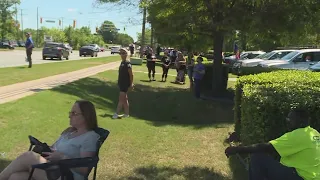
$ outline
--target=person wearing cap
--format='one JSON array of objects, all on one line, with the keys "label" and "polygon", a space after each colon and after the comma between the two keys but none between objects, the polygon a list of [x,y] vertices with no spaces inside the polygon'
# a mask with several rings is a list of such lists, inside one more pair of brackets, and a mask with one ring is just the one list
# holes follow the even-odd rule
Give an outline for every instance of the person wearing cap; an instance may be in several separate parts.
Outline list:
[{"label": "person wearing cap", "polygon": [[[113,119],[117,119],[121,117],[126,117],[124,118],[129,117],[129,105],[127,93],[130,89],[133,89],[133,77],[132,66],[130,62],[127,58],[128,58],[128,52],[125,48],[121,48],[119,52],[120,55],[122,60],[119,68],[118,81],[118,86],[120,91],[119,95],[119,99],[116,111],[112,117]],[[125,115],[121,116],[119,114],[123,108]]]},{"label": "person wearing cap", "polygon": [[31,68],[32,66],[32,56],[31,58],[33,47],[34,49],[34,44],[32,39],[31,37],[31,33],[26,33],[26,35],[27,39],[25,44],[27,59],[28,64],[29,62],[29,66],[27,67]]}]

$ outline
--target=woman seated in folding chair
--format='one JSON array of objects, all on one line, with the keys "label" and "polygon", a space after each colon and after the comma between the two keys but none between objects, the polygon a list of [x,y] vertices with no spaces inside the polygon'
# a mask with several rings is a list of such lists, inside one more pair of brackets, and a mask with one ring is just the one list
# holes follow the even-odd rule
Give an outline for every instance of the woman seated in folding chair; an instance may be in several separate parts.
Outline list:
[{"label": "woman seated in folding chair", "polygon": [[[37,164],[46,163],[50,161],[54,161],[58,160],[75,158],[88,157],[94,157],[96,153],[96,144],[100,136],[93,131],[97,126],[97,120],[95,108],[91,102],[83,100],[80,100],[75,102],[69,114],[70,124],[72,126],[64,130],[58,140],[51,146],[52,152],[44,152],[45,155],[41,155],[31,151],[26,152],[21,155],[9,164],[0,174],[0,180],[24,180],[28,179],[30,169],[32,165]],[[86,173],[88,173],[88,168],[74,168],[76,169],[71,169],[71,171],[75,180],[83,180]],[[36,169],[33,174],[33,180],[47,180],[46,172],[42,170]]]}]

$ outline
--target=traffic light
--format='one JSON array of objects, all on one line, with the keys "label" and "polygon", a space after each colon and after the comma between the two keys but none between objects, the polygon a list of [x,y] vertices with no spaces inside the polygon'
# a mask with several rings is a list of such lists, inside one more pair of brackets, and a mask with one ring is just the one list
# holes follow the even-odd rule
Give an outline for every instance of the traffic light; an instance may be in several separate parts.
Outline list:
[{"label": "traffic light", "polygon": [[76,20],[73,20],[73,28],[77,27],[76,26]]},{"label": "traffic light", "polygon": [[42,17],[40,17],[40,22],[42,25]]},{"label": "traffic light", "polygon": [[61,26],[61,20],[59,20],[59,26]]}]

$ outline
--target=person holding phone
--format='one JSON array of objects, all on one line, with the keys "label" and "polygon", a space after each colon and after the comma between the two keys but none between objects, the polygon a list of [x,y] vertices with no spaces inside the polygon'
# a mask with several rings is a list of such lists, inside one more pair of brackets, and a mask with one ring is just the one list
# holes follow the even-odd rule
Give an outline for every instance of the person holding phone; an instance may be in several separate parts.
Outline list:
[{"label": "person holding phone", "polygon": [[[148,76],[150,82],[152,81],[156,81],[155,78],[155,59],[157,58],[153,57],[153,50],[150,48],[149,48],[146,56],[147,60]],[[152,74],[152,80],[151,77],[151,72]]]},{"label": "person holding phone", "polygon": [[162,82],[166,82],[167,76],[168,76],[168,72],[170,68],[171,60],[169,56],[168,57],[168,52],[164,52],[164,55],[162,59],[162,67],[163,71],[162,78]]},{"label": "person holding phone", "polygon": [[[94,129],[98,127],[96,113],[94,105],[89,101],[83,100],[79,100],[74,103],[70,112],[69,113],[70,127],[64,130],[61,135],[58,139],[51,147],[51,152],[41,152],[44,154],[39,154],[35,152],[31,151],[26,152],[22,154],[10,163],[0,174],[0,180],[10,180],[12,179],[17,180],[28,179],[30,170],[32,165],[46,163],[52,161],[75,158],[94,157],[96,153],[96,144],[100,136],[94,132]],[[70,170],[71,171],[75,180],[85,180],[85,177],[89,170],[88,168],[75,168]],[[32,179],[36,180],[40,180],[47,179],[47,175],[45,171],[36,169],[33,174]]]}]

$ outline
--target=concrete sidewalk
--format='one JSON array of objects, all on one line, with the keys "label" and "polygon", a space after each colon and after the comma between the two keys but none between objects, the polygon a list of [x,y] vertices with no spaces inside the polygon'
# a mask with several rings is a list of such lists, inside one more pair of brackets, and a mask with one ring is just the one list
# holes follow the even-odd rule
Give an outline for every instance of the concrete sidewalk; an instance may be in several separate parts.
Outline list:
[{"label": "concrete sidewalk", "polygon": [[105,64],[88,68],[75,71],[48,77],[40,79],[24,82],[11,85],[0,87],[0,104],[1,104],[22,98],[44,90],[53,88],[62,85],[81,79],[87,77],[97,74],[101,72],[113,69],[118,68],[119,64],[119,62],[113,62],[111,63]]}]

